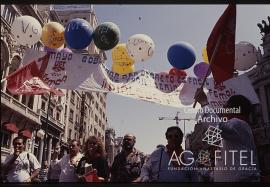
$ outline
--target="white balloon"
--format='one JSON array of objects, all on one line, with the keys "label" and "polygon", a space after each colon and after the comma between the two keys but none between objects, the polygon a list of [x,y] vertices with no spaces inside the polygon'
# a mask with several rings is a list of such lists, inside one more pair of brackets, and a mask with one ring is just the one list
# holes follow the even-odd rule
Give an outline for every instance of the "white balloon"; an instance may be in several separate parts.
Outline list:
[{"label": "white balloon", "polygon": [[34,17],[28,16],[20,16],[15,19],[11,27],[11,32],[14,38],[19,44],[24,45],[32,45],[36,43],[40,40],[42,32],[42,28],[38,20],[37,21]]},{"label": "white balloon", "polygon": [[257,56],[257,51],[255,47],[250,43],[248,42],[244,42],[242,41],[235,45],[235,64],[234,68],[237,70],[244,71],[249,69],[256,64]]},{"label": "white balloon", "polygon": [[148,36],[144,34],[136,34],[130,37],[129,38],[127,44],[127,50],[130,57],[136,62],[141,61],[145,61],[152,57],[154,52],[155,46],[155,45],[152,39]]}]

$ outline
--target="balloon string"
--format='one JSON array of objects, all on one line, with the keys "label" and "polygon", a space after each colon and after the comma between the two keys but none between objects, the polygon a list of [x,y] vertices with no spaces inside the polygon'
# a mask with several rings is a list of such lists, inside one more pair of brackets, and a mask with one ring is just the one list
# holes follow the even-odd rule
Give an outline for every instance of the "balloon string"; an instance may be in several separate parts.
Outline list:
[{"label": "balloon string", "polygon": [[[223,36],[223,34],[220,34],[216,44],[215,47],[215,48],[210,60],[209,65],[207,72],[204,77],[201,87],[200,86],[199,90],[203,90],[203,87],[206,81],[207,76],[210,72],[212,63],[214,60],[216,56],[216,54],[220,45],[220,42]],[[196,94],[194,97],[195,101],[193,105],[193,108],[195,108],[197,103]],[[206,50],[207,52],[207,47]]]}]

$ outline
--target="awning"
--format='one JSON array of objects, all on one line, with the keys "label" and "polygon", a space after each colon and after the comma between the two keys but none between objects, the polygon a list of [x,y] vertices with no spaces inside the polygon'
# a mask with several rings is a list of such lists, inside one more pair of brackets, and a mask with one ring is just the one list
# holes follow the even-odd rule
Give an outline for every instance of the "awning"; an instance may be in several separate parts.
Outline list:
[{"label": "awning", "polygon": [[17,127],[15,123],[7,123],[3,125],[3,128],[9,131],[16,133],[18,133],[19,129]]},{"label": "awning", "polygon": [[32,136],[32,134],[30,130],[28,129],[26,129],[22,131],[18,134],[21,135],[27,138],[31,138]]}]

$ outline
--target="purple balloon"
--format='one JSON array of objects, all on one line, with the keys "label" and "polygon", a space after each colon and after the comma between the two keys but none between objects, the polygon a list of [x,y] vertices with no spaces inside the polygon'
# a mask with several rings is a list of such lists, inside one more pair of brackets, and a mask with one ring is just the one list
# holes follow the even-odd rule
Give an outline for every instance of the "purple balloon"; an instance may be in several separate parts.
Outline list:
[{"label": "purple balloon", "polygon": [[208,64],[204,62],[200,62],[199,64],[195,65],[193,71],[194,69],[194,73],[198,78],[203,79],[205,76],[207,74],[207,77],[211,74],[211,70],[208,74],[207,73],[207,72],[209,67],[209,66]]},{"label": "purple balloon", "polygon": [[50,48],[46,46],[44,46],[44,51],[47,52],[58,52],[62,49],[58,48]]},{"label": "purple balloon", "polygon": [[61,52],[72,53],[72,50],[68,48],[65,48],[61,49]]}]

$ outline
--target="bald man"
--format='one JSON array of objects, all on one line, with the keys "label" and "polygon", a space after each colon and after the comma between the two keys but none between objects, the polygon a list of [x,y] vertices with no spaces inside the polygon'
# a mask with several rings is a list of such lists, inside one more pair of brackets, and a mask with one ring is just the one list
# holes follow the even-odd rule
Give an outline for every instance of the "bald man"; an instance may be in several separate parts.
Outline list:
[{"label": "bald man", "polygon": [[133,134],[127,133],[124,137],[122,144],[122,151],[118,154],[115,156],[114,161],[111,168],[111,182],[137,182],[139,179],[140,174],[142,166],[143,166],[145,158],[145,155],[141,152],[135,149],[134,146],[136,142],[136,138]]}]

